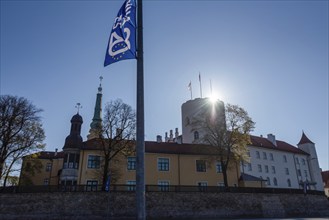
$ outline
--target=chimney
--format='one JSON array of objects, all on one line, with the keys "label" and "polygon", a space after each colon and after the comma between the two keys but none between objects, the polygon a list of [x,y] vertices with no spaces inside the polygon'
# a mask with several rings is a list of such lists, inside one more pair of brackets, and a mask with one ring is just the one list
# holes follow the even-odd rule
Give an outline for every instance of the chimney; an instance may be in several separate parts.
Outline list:
[{"label": "chimney", "polygon": [[55,152],[54,156],[57,156],[58,150],[58,148],[55,148]]},{"label": "chimney", "polygon": [[178,128],[175,128],[175,138],[177,139],[179,135]]},{"label": "chimney", "polygon": [[165,132],[165,142],[168,142],[169,138],[168,137],[168,132]]},{"label": "chimney", "polygon": [[170,130],[170,132],[169,141],[172,142],[173,140],[173,130]]},{"label": "chimney", "polygon": [[275,140],[275,135],[271,134],[269,134],[268,133],[267,138],[273,145],[277,146],[276,139]]},{"label": "chimney", "polygon": [[176,138],[175,139],[176,143],[178,144],[182,144],[182,135],[181,135]]},{"label": "chimney", "polygon": [[157,143],[161,143],[162,141],[162,136],[161,135],[157,135],[156,137]]}]

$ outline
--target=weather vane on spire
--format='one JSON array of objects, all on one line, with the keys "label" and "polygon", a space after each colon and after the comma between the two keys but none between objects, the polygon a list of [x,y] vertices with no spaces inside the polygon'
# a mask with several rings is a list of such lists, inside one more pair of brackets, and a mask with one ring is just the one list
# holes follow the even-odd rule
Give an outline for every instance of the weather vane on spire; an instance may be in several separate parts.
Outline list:
[{"label": "weather vane on spire", "polygon": [[79,109],[83,108],[82,107],[80,103],[77,103],[75,107],[76,109],[77,107],[78,111],[77,113],[79,114]]},{"label": "weather vane on spire", "polygon": [[100,87],[103,79],[103,77],[102,76],[99,77],[100,81]]},{"label": "weather vane on spire", "polygon": [[100,84],[98,89],[98,93],[101,93],[102,91],[102,83],[103,77],[101,76],[99,77],[100,81]]}]

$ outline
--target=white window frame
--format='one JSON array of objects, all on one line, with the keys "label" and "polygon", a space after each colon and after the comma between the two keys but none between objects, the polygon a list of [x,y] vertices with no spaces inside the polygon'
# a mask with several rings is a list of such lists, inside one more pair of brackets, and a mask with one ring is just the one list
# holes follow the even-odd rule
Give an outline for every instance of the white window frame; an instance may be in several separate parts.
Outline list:
[{"label": "white window frame", "polygon": [[[157,160],[157,170],[161,172],[169,172],[170,170],[170,158],[166,157],[158,157]],[[168,166],[163,166],[161,165],[159,168],[159,164],[160,160],[167,160],[168,162]],[[163,167],[166,168],[166,167],[169,169],[162,169]],[[162,162],[163,163],[160,163],[166,165]]]},{"label": "white window frame", "polygon": [[[88,154],[87,157],[87,164],[86,165],[87,169],[93,169],[91,170],[100,169],[101,165],[101,156],[96,154]],[[97,167],[89,167],[89,156],[92,156],[99,157],[99,166]]]},{"label": "white window frame", "polygon": [[170,187],[170,181],[168,180],[158,180],[158,187],[159,191],[165,192],[169,191]]},{"label": "white window frame", "polygon": [[135,191],[136,189],[136,180],[127,180],[126,182],[128,192],[129,191]]}]

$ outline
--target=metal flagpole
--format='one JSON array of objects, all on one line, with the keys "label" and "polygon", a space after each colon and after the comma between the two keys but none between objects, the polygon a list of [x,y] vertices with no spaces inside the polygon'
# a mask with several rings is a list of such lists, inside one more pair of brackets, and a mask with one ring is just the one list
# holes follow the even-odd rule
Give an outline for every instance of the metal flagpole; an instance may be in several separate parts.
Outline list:
[{"label": "metal flagpole", "polygon": [[188,86],[189,92],[190,90],[191,99],[192,101],[192,91],[191,80]]},{"label": "metal flagpole", "polygon": [[211,97],[213,95],[212,92],[212,83],[210,78],[210,87]]},{"label": "metal flagpole", "polygon": [[136,148],[136,163],[137,167],[136,174],[136,197],[137,219],[140,220],[146,220],[145,199],[145,188],[144,165],[144,156],[145,151],[144,132],[144,82],[143,77],[144,79],[143,68],[143,29],[142,10],[143,12],[142,5],[142,0],[137,0],[137,61],[137,104],[137,135],[136,140],[137,144]]}]

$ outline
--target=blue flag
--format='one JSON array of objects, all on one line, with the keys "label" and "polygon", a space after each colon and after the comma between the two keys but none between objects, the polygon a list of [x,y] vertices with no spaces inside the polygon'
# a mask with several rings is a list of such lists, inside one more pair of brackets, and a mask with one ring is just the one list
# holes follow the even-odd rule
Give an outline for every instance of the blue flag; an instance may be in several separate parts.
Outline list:
[{"label": "blue flag", "polygon": [[107,179],[105,187],[105,191],[108,192],[110,191],[110,174]]},{"label": "blue flag", "polygon": [[109,39],[104,63],[104,67],[115,62],[127,59],[136,59],[136,4],[135,0],[126,0],[120,9],[115,19]]}]

